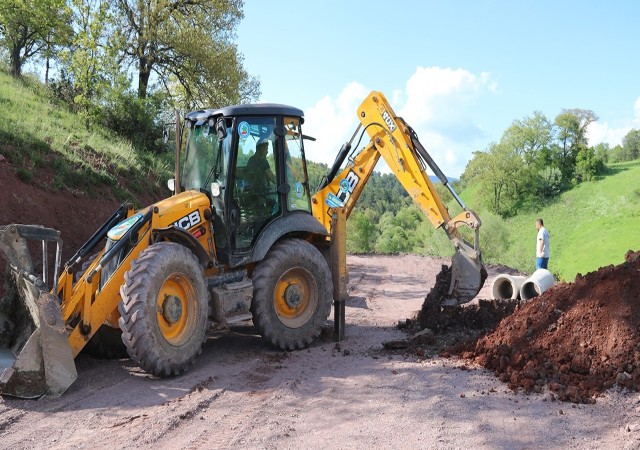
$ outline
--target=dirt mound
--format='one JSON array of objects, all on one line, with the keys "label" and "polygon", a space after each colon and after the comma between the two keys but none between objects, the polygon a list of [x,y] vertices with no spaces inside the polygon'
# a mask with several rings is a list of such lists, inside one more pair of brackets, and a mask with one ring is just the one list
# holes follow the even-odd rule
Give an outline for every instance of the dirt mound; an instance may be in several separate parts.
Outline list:
[{"label": "dirt mound", "polygon": [[420,311],[412,322],[411,331],[415,332],[428,328],[436,334],[470,331],[490,331],[506,316],[513,313],[518,304],[515,300],[500,301],[496,300],[483,300],[455,307],[440,307],[441,302],[446,298],[451,279],[451,270],[449,266],[443,265],[436,277],[436,283],[427,296]]},{"label": "dirt mound", "polygon": [[640,389],[640,252],[629,251],[622,265],[601,268],[584,276],[578,275],[574,283],[560,283],[518,309],[511,315],[504,318],[493,332],[479,339],[473,347],[457,351],[463,356],[491,370],[512,389],[541,392],[546,385],[560,400],[581,403],[593,403],[596,396],[616,384],[636,391]]}]

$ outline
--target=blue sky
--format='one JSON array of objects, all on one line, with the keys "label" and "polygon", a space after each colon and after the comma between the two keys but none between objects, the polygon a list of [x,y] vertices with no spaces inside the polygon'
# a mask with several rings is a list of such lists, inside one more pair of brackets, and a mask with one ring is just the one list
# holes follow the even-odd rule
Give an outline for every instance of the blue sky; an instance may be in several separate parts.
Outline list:
[{"label": "blue sky", "polygon": [[617,145],[629,130],[640,127],[640,34],[638,28],[640,1],[458,1],[317,1],[245,0],[243,19],[237,30],[239,51],[243,54],[246,70],[260,79],[262,94],[260,101],[289,104],[305,110],[305,133],[318,139],[307,146],[308,158],[331,164],[342,143],[350,138],[357,124],[356,108],[370,90],[381,90],[391,102],[396,112],[411,125],[446,175],[459,178],[474,150],[484,150],[492,141],[497,141],[512,122],[541,110],[551,121],[564,108],[592,109],[600,118],[589,130],[590,145],[602,142]]}]

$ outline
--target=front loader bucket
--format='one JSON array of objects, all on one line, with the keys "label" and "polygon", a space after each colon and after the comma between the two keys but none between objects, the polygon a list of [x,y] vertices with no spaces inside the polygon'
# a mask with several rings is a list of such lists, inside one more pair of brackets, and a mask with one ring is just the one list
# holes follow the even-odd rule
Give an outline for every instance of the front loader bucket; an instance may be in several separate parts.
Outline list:
[{"label": "front loader bucket", "polygon": [[59,299],[48,291],[42,278],[37,277],[33,272],[33,263],[28,252],[27,239],[38,239],[44,241],[59,241],[58,231],[36,226],[16,225],[0,226],[0,247],[8,261],[8,269],[5,273],[5,294],[0,300],[0,394],[25,398],[35,398],[46,394],[55,396],[60,395],[78,378],[61,311]]}]

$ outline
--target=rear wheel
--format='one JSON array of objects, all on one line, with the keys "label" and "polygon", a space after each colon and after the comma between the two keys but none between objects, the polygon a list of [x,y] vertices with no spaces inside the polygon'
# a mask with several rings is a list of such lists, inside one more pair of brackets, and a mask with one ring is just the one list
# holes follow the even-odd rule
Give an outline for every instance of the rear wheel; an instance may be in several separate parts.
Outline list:
[{"label": "rear wheel", "polygon": [[292,350],[307,347],[320,333],[329,314],[333,290],[331,276],[327,263],[318,250],[308,242],[298,239],[286,239],[274,245],[253,273],[254,296],[251,309],[254,323],[262,336],[272,344],[284,350]]},{"label": "rear wheel", "polygon": [[194,254],[184,246],[174,243],[162,242],[153,245],[141,252],[138,258],[132,263],[131,268],[125,275],[125,282],[121,289],[122,301],[119,306],[120,318],[119,322],[122,333],[122,340],[126,346],[130,357],[140,365],[144,370],[157,376],[177,375],[189,368],[201,350],[209,324],[209,295],[200,265]]}]

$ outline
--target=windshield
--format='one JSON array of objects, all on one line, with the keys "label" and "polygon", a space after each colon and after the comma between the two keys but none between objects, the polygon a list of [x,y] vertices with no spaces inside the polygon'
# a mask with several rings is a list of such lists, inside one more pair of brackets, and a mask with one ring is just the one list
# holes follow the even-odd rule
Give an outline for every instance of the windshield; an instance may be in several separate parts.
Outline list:
[{"label": "windshield", "polygon": [[208,189],[211,182],[216,180],[219,175],[220,169],[223,166],[222,155],[219,155],[219,145],[215,128],[210,126],[206,123],[198,123],[189,130],[186,153],[182,166],[183,166],[181,183],[184,189],[198,189],[203,188]]}]

